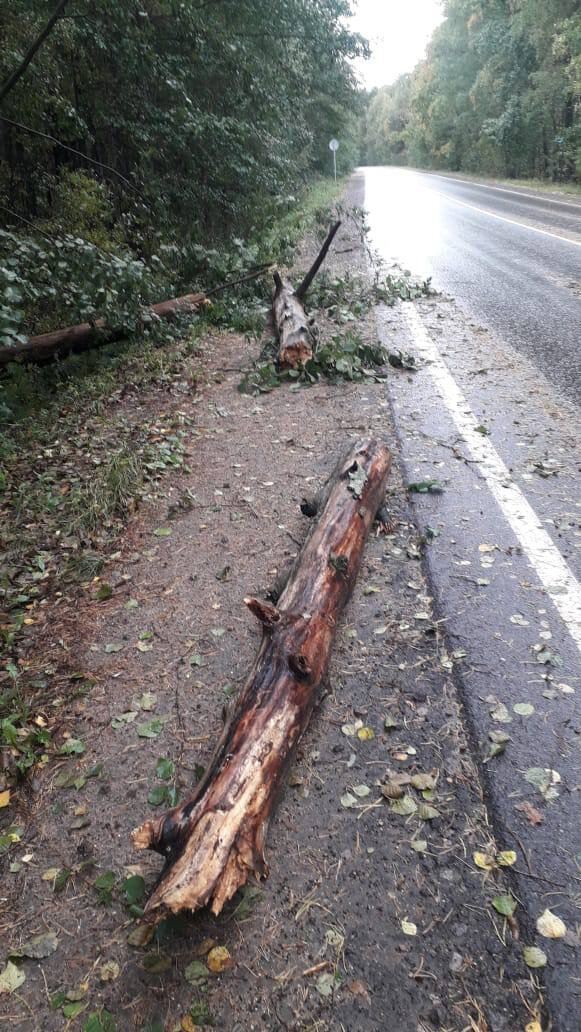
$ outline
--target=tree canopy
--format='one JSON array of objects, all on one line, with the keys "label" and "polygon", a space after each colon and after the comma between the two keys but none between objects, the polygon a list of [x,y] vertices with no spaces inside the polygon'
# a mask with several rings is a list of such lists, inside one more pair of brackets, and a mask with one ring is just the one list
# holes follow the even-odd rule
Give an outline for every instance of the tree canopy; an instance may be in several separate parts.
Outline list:
[{"label": "tree canopy", "polygon": [[470,171],[511,177],[532,176],[562,180],[581,178],[581,16],[578,0],[444,0],[445,19],[434,33],[425,58],[410,75],[403,76],[393,85],[376,92],[369,104],[367,128],[367,160],[372,161]]},{"label": "tree canopy", "polygon": [[[92,316],[99,283],[107,293],[106,255],[115,255],[119,263],[114,276],[127,278],[127,293],[156,293],[155,281],[191,283],[198,249],[233,237],[249,237],[267,227],[311,174],[329,167],[328,139],[335,134],[345,141],[338,158],[342,172],[357,158],[356,117],[360,101],[350,59],[365,52],[366,43],[347,28],[348,0],[125,0],[68,0],[25,71],[13,85],[10,79],[57,9],[56,0],[7,0],[0,15],[0,82],[11,87],[0,102],[0,219],[11,232],[0,239],[0,303],[13,310],[17,292],[33,266],[35,286],[56,274],[55,237],[68,269],[64,280],[88,284],[88,295],[77,306],[78,316]],[[0,332],[9,338],[17,331],[6,310]],[[34,328],[48,328],[39,305]]]}]

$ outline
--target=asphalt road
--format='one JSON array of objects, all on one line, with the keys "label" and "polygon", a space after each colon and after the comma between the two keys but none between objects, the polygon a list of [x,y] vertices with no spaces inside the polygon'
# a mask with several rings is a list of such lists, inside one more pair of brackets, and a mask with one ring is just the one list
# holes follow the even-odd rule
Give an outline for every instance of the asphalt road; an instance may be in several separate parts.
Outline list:
[{"label": "asphalt road", "polygon": [[456,297],[473,318],[533,359],[549,378],[577,402],[581,397],[581,367],[578,351],[581,335],[581,200],[505,187],[473,183],[434,174],[394,168],[370,168],[365,170],[366,196],[372,207],[381,197],[382,223],[373,227],[381,252],[402,262],[419,276],[431,276],[435,287]]},{"label": "asphalt road", "polygon": [[[579,470],[580,412],[574,401],[581,381],[578,357],[581,303],[573,283],[581,270],[581,208],[580,204],[402,170],[373,168],[356,177],[355,185],[363,183],[373,246],[385,261],[396,260],[417,275],[430,276],[443,295],[379,312],[377,332],[388,348],[412,352],[418,362],[418,372],[390,374],[387,383],[407,484],[437,481],[437,491],[413,495],[416,519],[426,541],[425,555],[438,617],[446,631],[442,662],[460,687],[466,721],[482,761],[480,774],[498,846],[517,851],[513,891],[520,902],[521,943],[545,948],[549,960],[544,973],[549,1013],[558,1032],[577,1032],[581,992],[577,899],[578,864],[581,853],[578,794],[578,746],[581,729],[581,551]],[[536,920],[547,906],[560,915],[570,931],[555,944],[537,935]]]}]

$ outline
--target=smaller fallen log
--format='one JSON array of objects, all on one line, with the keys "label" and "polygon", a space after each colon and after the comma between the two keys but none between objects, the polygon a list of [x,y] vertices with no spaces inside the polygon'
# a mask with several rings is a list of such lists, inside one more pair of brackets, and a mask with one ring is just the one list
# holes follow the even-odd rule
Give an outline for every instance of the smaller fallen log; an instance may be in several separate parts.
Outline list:
[{"label": "smaller fallen log", "polygon": [[290,280],[282,278],[278,272],[274,273],[275,290],[272,303],[273,319],[279,346],[277,364],[281,369],[297,369],[303,366],[313,357],[315,348],[315,336],[313,330],[313,320],[308,317],[304,308],[304,299],[311,284],[326,256],[330,246],[341,224],[340,220],[331,229],[315,261],[297,289],[294,289]]},{"label": "smaller fallen log", "polygon": [[[74,354],[80,353],[121,340],[128,335],[124,328],[112,329],[106,326],[105,320],[101,318],[92,323],[84,323],[31,337],[23,344],[16,347],[7,346],[0,348],[0,369],[12,362],[28,364],[44,364]],[[195,311],[206,297],[203,293],[196,293],[152,305],[150,310],[156,317],[166,320],[174,318],[182,312]]]},{"label": "smaller fallen log", "polygon": [[[45,364],[65,357],[70,354],[83,352],[121,340],[129,335],[126,329],[108,327],[104,319],[100,318],[93,323],[84,323],[69,327],[30,337],[25,343],[14,347],[8,346],[0,347],[0,370],[13,362],[28,364]],[[170,321],[181,314],[193,313],[206,301],[219,292],[258,277],[271,268],[271,264],[265,264],[239,278],[220,285],[207,292],[192,293],[144,307],[157,318]]]},{"label": "smaller fallen log", "polygon": [[252,597],[244,601],[263,626],[263,638],[255,663],[203,777],[190,798],[161,817],[148,820],[132,834],[135,848],[156,850],[166,858],[165,866],[145,909],[145,919],[155,924],[169,913],[197,909],[209,903],[215,915],[252,874],[265,877],[268,871],[264,851],[267,825],[289,760],[309,721],[329,660],[331,647],[340,614],[352,592],[359,571],[364,543],[384,496],[391,460],[387,445],[372,439],[353,444],[335,469],[322,500],[323,507],[297,559],[276,606]]}]

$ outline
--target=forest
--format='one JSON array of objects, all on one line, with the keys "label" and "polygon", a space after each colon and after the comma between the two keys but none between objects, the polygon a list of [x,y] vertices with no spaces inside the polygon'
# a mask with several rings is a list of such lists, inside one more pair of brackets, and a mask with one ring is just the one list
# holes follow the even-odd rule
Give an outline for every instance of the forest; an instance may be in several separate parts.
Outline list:
[{"label": "forest", "polygon": [[[127,0],[9,0],[0,16],[0,345],[18,344],[25,336],[82,321],[92,322],[105,313],[110,323],[142,328],[142,305],[220,281],[241,266],[273,257],[269,231],[297,202],[307,183],[329,167],[329,136],[340,135],[339,173],[351,168],[358,156],[357,135],[361,102],[350,60],[366,52],[366,42],[346,28],[347,0]],[[26,53],[47,33],[27,66]]]},{"label": "forest", "polygon": [[558,182],[577,181],[581,178],[581,11],[577,0],[444,0],[445,19],[432,36],[425,59],[413,71],[371,95],[367,116],[366,137],[366,161],[371,164],[391,164],[470,172],[503,177],[534,177]]}]

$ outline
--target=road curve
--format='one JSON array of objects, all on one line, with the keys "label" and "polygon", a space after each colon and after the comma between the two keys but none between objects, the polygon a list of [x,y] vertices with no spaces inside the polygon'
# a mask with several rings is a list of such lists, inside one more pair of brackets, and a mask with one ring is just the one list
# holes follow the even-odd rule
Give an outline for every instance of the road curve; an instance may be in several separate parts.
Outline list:
[{"label": "road curve", "polygon": [[404,263],[416,276],[432,277],[434,287],[455,297],[470,316],[535,361],[550,381],[576,401],[581,397],[581,365],[577,356],[581,334],[581,203],[574,200],[455,179],[450,177],[392,167],[366,168],[365,173],[366,204],[376,212],[381,211],[381,219],[374,222],[374,237],[382,254]]}]

